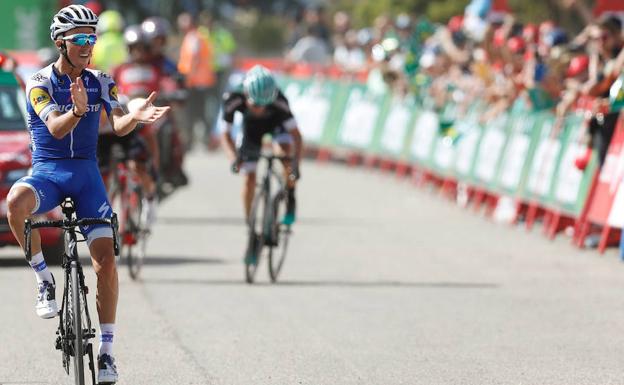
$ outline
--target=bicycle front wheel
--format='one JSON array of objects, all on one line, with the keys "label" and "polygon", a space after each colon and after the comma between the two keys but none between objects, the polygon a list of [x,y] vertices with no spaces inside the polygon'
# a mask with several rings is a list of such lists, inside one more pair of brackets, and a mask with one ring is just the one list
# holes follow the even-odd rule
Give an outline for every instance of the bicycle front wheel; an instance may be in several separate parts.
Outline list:
[{"label": "bicycle front wheel", "polygon": [[281,271],[286,255],[289,237],[291,232],[290,225],[285,225],[280,222],[280,218],[284,216],[286,212],[287,196],[284,190],[282,191],[274,197],[272,208],[272,213],[270,226],[271,230],[271,245],[268,251],[268,260],[269,274],[271,282],[275,283]]},{"label": "bicycle front wheel", "polygon": [[77,261],[71,262],[71,270],[69,283],[70,287],[68,291],[69,297],[68,304],[71,308],[70,319],[70,323],[72,330],[70,343],[73,345],[74,361],[74,373],[76,385],[84,385],[84,362],[83,358],[84,354],[84,331],[82,323],[82,299],[78,268]]}]

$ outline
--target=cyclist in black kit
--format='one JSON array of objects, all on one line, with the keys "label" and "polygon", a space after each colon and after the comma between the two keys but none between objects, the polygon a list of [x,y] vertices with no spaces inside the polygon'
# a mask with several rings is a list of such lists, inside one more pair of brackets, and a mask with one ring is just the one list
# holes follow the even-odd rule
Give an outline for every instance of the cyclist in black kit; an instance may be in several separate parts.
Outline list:
[{"label": "cyclist in black kit", "polygon": [[[288,196],[287,213],[281,221],[285,224],[292,224],[295,220],[295,188],[296,182],[300,177],[299,166],[302,153],[302,138],[295,119],[290,109],[288,101],[278,88],[271,72],[263,66],[257,65],[248,71],[243,82],[243,92],[224,93],[223,116],[225,127],[222,137],[226,153],[232,163],[232,171],[236,173],[241,172],[245,177],[245,182],[243,188],[243,199],[246,218],[249,216],[256,186],[256,166],[261,149],[263,136],[268,133],[272,136],[275,152],[281,155],[293,155],[293,161],[284,161],[285,180],[287,181]],[[242,140],[238,152],[231,134],[234,116],[237,111],[243,114]]]}]

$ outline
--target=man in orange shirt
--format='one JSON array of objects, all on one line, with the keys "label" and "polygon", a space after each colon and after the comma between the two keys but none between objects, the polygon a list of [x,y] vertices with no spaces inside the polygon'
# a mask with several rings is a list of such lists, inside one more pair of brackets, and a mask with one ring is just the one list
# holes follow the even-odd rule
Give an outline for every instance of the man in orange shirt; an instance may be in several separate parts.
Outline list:
[{"label": "man in orange shirt", "polygon": [[216,77],[213,66],[213,51],[209,41],[203,37],[197,29],[197,23],[195,17],[188,13],[183,13],[178,16],[177,22],[179,30],[185,35],[180,50],[180,55],[178,63],[178,69],[181,74],[185,76],[185,84],[188,90],[188,97],[187,101],[189,121],[185,128],[185,143],[188,149],[193,142],[193,134],[195,124],[200,123],[203,127],[200,128],[200,132],[206,132],[208,123],[206,115],[206,105],[208,96],[211,90],[216,84]]}]

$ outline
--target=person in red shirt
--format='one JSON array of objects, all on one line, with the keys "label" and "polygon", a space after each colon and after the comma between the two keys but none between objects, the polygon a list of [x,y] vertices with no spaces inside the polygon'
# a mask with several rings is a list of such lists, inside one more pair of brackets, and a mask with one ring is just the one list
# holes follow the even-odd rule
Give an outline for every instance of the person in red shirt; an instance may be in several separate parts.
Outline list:
[{"label": "person in red shirt", "polygon": [[[105,123],[100,126],[100,137],[98,143],[98,159],[102,173],[107,174],[111,166],[111,149],[116,143],[121,146],[129,160],[129,166],[140,178],[146,197],[144,204],[147,209],[148,216],[147,220],[148,226],[155,220],[155,203],[159,163],[159,148],[153,125],[144,125],[131,134],[121,137],[112,134]],[[132,99],[147,97],[151,92],[159,90],[160,81],[163,77],[159,68],[150,62],[150,48],[147,39],[139,26],[128,26],[124,32],[124,39],[129,49],[129,60],[114,69],[112,73],[117,85],[120,100],[125,101],[130,109]]]}]

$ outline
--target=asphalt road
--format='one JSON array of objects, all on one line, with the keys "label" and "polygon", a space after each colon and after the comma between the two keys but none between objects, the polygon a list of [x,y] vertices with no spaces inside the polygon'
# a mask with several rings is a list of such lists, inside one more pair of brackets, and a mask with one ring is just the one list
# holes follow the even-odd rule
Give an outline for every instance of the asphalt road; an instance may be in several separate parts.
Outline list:
[{"label": "asphalt road", "polygon": [[[258,285],[245,285],[242,260],[245,238],[239,190],[243,180],[230,174],[224,157],[195,152],[187,161],[191,184],[163,203],[149,248],[149,257],[140,282],[130,281],[125,266],[120,266],[120,297],[115,348],[122,384],[286,384],[326,385],[349,384],[541,384],[624,384],[624,267],[612,249],[604,256],[573,248],[564,236],[551,243],[539,234],[492,223],[404,180],[375,172],[336,165],[303,164],[298,196],[300,220],[296,224],[290,250],[279,284],[269,284],[265,265],[261,268]],[[2,304],[0,327],[0,384],[72,384],[61,367],[60,355],[53,347],[57,321],[39,320],[34,313],[35,279],[16,248],[0,249],[0,289]],[[95,287],[92,269],[87,270],[89,286]],[[94,294],[89,295],[91,309],[95,313]]]}]

